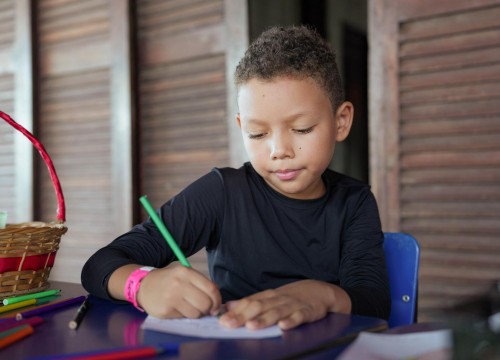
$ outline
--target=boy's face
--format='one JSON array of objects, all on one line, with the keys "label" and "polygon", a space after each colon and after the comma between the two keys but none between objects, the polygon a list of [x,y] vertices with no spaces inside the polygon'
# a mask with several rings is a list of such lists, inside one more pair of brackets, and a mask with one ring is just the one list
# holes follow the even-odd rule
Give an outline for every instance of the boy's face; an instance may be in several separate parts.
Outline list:
[{"label": "boy's face", "polygon": [[250,160],[255,169],[273,189],[290,198],[303,199],[314,199],[320,197],[326,192],[321,176],[329,164],[333,155],[336,141],[343,141],[347,136],[352,122],[353,110],[352,104],[345,101],[334,114],[330,100],[323,90],[311,79],[278,78],[271,81],[253,79],[241,86],[238,95],[239,112],[237,120],[242,132],[245,147]]}]

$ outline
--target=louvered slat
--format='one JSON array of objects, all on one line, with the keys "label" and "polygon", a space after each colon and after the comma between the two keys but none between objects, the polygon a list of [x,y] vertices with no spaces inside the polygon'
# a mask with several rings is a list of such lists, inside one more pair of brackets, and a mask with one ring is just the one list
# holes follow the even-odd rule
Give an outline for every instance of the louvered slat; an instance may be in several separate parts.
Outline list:
[{"label": "louvered slat", "polygon": [[[0,110],[14,117],[14,74],[9,66],[12,48],[14,45],[15,21],[14,16],[14,0],[8,0],[0,2]],[[2,119],[0,119],[0,210],[7,211],[8,215],[8,223],[14,223],[17,221],[15,207],[15,182],[16,178],[15,169],[14,138],[16,131]],[[2,62],[3,58],[8,61]]]},{"label": "louvered slat", "polygon": [[422,244],[421,280],[419,306],[422,314],[458,304],[486,289],[492,281],[500,279],[500,205],[500,87],[497,82],[500,78],[500,6],[496,5],[407,21],[400,24],[400,144],[400,224],[402,230],[413,234]]},{"label": "louvered slat", "polygon": [[14,0],[5,0],[0,2],[0,49],[4,47],[7,48],[13,44],[14,40],[15,22],[14,16],[14,11],[15,7]]},{"label": "louvered slat", "polygon": [[[0,121],[0,210],[8,212],[8,223],[16,223],[15,214],[15,183],[14,142],[15,130],[1,118]],[[14,79],[13,74],[4,74],[0,76],[0,110],[9,114],[13,114],[13,101]]]}]

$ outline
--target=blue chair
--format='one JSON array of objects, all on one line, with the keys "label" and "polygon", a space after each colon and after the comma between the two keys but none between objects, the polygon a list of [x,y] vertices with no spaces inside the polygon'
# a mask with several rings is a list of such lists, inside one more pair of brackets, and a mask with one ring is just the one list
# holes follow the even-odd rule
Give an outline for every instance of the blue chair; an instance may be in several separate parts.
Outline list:
[{"label": "blue chair", "polygon": [[411,324],[416,322],[417,315],[418,274],[420,250],[417,240],[409,234],[401,233],[384,233],[384,249],[386,260],[391,295],[392,307],[388,323],[391,328],[397,326]]}]

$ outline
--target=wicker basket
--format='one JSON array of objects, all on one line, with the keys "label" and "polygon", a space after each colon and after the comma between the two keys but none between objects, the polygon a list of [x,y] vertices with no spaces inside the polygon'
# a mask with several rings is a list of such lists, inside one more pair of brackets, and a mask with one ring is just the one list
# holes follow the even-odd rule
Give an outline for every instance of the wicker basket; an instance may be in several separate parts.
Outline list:
[{"label": "wicker basket", "polygon": [[42,291],[47,288],[50,271],[54,263],[56,253],[59,247],[61,236],[68,230],[65,226],[65,207],[63,194],[52,161],[41,143],[28,131],[23,127],[15,122],[10,116],[0,110],[0,117],[25,136],[31,141],[42,157],[46,164],[57,196],[58,205],[56,221],[51,223],[37,222],[32,222],[16,224],[8,224],[4,229],[0,229],[0,299],[18,295]]}]

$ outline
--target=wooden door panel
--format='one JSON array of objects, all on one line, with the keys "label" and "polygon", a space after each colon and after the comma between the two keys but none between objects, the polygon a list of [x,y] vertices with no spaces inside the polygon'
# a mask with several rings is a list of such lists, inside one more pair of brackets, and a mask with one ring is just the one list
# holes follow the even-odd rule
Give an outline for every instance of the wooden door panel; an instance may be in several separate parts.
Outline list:
[{"label": "wooden door panel", "polygon": [[[381,31],[372,33],[371,43],[381,45],[372,51],[371,67],[374,90],[381,86],[381,81],[390,81],[387,91],[376,96],[381,102],[372,105],[370,117],[377,123],[372,128],[372,141],[386,141],[383,145],[372,144],[372,156],[374,191],[381,200],[384,228],[412,233],[422,244],[421,281],[419,304],[422,317],[430,316],[435,310],[453,306],[486,291],[494,281],[500,279],[499,261],[500,257],[500,139],[500,52],[500,1],[444,1],[440,2],[404,0],[400,2],[376,1],[370,6],[371,26],[379,25]],[[379,159],[391,159],[385,163]]]},{"label": "wooden door panel", "polygon": [[[155,208],[170,199],[192,182],[215,166],[229,166],[229,147],[226,114],[226,42],[224,19],[224,1],[167,1],[137,1],[138,27],[138,54],[140,107],[140,165],[141,169],[140,192],[148,195]],[[189,260],[194,267],[206,274],[208,270],[205,252],[201,251]],[[142,219],[147,215],[142,211]]]}]

